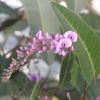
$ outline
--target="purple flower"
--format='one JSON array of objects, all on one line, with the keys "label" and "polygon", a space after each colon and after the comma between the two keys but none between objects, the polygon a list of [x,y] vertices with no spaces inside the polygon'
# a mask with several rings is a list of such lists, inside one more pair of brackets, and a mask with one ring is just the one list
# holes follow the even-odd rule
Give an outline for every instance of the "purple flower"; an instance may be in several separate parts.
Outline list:
[{"label": "purple flower", "polygon": [[60,55],[64,56],[69,52],[69,48],[72,46],[72,42],[70,38],[66,37],[66,39],[63,35],[57,34],[56,36],[55,34],[55,38],[54,36],[51,42],[51,50],[52,50],[56,53]]},{"label": "purple flower", "polygon": [[56,46],[56,51],[54,51],[60,55],[65,56],[68,52],[68,48],[72,46],[72,43],[70,39],[61,39],[58,43],[57,48]]},{"label": "purple flower", "polygon": [[54,38],[57,42],[58,41],[63,38],[63,35],[57,33],[54,37],[53,40]]},{"label": "purple flower", "polygon": [[50,48],[52,50],[56,53],[56,48],[58,44],[58,42],[64,37],[62,35],[58,34],[54,35],[52,35],[52,38]]},{"label": "purple flower", "polygon": [[29,80],[30,80],[34,83],[35,83],[41,79],[39,74],[30,74],[29,72],[28,76]]},{"label": "purple flower", "polygon": [[36,33],[36,35],[29,44],[29,49],[28,53],[30,53],[34,52],[32,53],[36,52],[41,53],[45,52],[48,48],[47,43],[47,38],[50,38],[48,36],[46,37],[47,36],[43,35],[43,33],[40,31]]},{"label": "purple flower", "polygon": [[68,49],[68,48],[72,46],[72,41],[70,39],[66,38],[67,39],[61,39],[58,43],[57,47],[56,48],[56,53],[58,53],[60,55],[64,56],[69,52]]},{"label": "purple flower", "polygon": [[77,36],[76,32],[70,31],[68,31],[64,33],[64,37],[67,38],[71,39],[72,42],[76,42],[77,40]]}]

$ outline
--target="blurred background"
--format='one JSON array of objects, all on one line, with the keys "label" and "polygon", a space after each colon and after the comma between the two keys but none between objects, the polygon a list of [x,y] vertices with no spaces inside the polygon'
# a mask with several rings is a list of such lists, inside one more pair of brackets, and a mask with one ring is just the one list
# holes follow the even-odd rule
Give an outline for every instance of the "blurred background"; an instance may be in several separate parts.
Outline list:
[{"label": "blurred background", "polygon": [[[56,15],[54,14],[53,10],[50,5],[50,2],[54,1],[66,7],[67,7],[80,15],[99,35],[100,33],[100,0],[0,0],[0,100],[29,100],[29,97],[31,93],[34,82],[29,78],[29,73],[30,73],[35,76],[37,76],[39,72],[40,77],[44,80],[42,83],[46,83],[48,85],[49,89],[50,90],[51,90],[55,87],[58,82],[59,78],[61,64],[61,60],[60,57],[55,55],[51,52],[46,52],[44,55],[36,54],[36,56],[31,58],[30,62],[22,67],[12,75],[11,79],[6,83],[2,83],[1,79],[4,68],[6,68],[10,65],[11,57],[16,57],[15,50],[20,46],[18,45],[23,45],[27,44],[38,30],[42,30],[43,32],[54,33],[62,33],[63,31],[62,27],[57,19]],[[66,30],[70,30],[69,26],[65,26]],[[61,97],[60,94],[58,95],[62,98],[63,96]],[[54,100],[59,100],[55,98]],[[77,97],[79,94],[78,92]],[[44,81],[46,80],[48,80],[48,81]],[[64,99],[60,99],[63,100],[65,100]]]}]

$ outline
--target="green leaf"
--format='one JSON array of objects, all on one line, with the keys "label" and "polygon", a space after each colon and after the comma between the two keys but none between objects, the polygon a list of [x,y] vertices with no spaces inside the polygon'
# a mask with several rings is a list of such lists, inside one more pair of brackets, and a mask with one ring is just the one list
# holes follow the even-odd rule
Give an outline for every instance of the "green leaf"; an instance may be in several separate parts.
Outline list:
[{"label": "green leaf", "polygon": [[76,49],[78,58],[79,59],[79,63],[81,66],[82,71],[84,78],[88,83],[89,84],[92,80],[94,77],[96,73],[97,76],[100,72],[100,56],[97,55],[100,55],[100,41],[98,37],[92,28],[88,26],[80,16],[76,14],[72,11],[58,4],[54,3],[52,3],[52,6],[58,18],[61,22],[62,26],[67,25],[67,23],[77,32],[79,39],[76,45]]},{"label": "green leaf", "polygon": [[40,91],[40,82],[37,82],[34,86],[32,92],[31,97],[30,95],[30,100],[36,100],[36,98],[38,95]]},{"label": "green leaf", "polygon": [[93,82],[88,88],[87,94],[88,100],[95,100],[98,95],[99,97],[100,93],[100,77],[99,79],[95,79],[97,80]]},{"label": "green leaf", "polygon": [[76,55],[76,60],[81,69],[84,79],[88,82],[88,86],[90,84],[93,79],[94,79],[96,70],[95,71],[95,66],[92,66],[91,59],[90,60],[89,56],[82,43],[81,40],[78,40],[76,45],[75,46],[76,52],[77,50]]},{"label": "green leaf", "polygon": [[100,30],[98,31],[99,30],[95,30],[97,35],[99,36],[100,39]]},{"label": "green leaf", "polygon": [[79,77],[80,79],[79,72],[80,74],[80,69],[79,65],[76,60],[75,58],[75,54],[74,56],[74,59],[73,64],[71,70],[71,80],[70,81],[72,86],[76,88],[77,84],[78,82],[79,84],[78,79],[80,82]]},{"label": "green leaf", "polygon": [[70,82],[71,78],[71,76],[70,71],[73,64],[73,59],[74,61],[73,54],[68,54],[68,55],[63,58],[65,59],[62,59],[62,63],[60,75],[60,79],[59,82],[60,86],[64,86],[68,83]]},{"label": "green leaf", "polygon": [[100,29],[99,25],[100,27],[100,17],[89,13],[90,14],[80,14],[80,15],[87,23],[88,24],[89,24],[93,29],[98,30]]},{"label": "green leaf", "polygon": [[99,28],[100,24],[100,17],[92,14],[80,14],[80,16],[84,19],[87,24],[91,26],[99,37],[100,37],[100,26]]}]

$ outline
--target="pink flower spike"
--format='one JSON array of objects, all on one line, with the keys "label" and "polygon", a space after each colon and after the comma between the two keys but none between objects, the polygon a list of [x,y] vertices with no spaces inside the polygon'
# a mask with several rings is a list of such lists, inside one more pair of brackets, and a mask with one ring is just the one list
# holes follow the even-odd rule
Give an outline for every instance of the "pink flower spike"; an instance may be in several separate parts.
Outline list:
[{"label": "pink flower spike", "polygon": [[38,31],[35,36],[36,37],[33,37],[32,41],[28,43],[29,44],[25,47],[21,47],[17,50],[16,51],[17,55],[16,59],[13,59],[12,57],[12,61],[11,63],[7,69],[7,70],[4,71],[4,76],[3,80],[7,80],[5,81],[9,80],[10,77],[14,71],[19,70],[17,69],[21,67],[20,66],[25,64],[31,55],[37,53],[41,53],[45,52],[49,50],[51,50],[55,53],[59,55],[65,56],[70,52],[71,52],[75,51],[73,45],[72,47],[72,42],[76,42],[77,40],[77,34],[75,32],[71,31],[65,32],[64,35],[62,35],[58,33],[56,35],[54,34],[47,34],[49,33],[43,34],[43,32],[42,31]]}]

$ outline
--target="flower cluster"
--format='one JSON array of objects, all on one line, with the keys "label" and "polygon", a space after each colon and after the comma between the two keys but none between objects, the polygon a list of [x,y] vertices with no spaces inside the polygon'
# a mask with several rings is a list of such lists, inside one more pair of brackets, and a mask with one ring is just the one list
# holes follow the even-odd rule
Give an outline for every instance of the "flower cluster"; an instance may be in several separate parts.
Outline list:
[{"label": "flower cluster", "polygon": [[63,56],[67,55],[67,53],[69,53],[72,47],[72,43],[77,41],[77,34],[76,33],[71,31],[68,31],[63,34],[64,35],[57,34],[52,38],[51,45],[51,50],[52,50],[56,53]]},{"label": "flower cluster", "polygon": [[37,31],[35,38],[34,36],[32,40],[28,45],[28,47],[27,54],[36,53],[42,53],[50,49],[49,47],[50,47],[49,41],[51,41],[52,37],[53,36],[51,36],[47,33],[48,34],[44,35],[43,34],[40,30],[38,33]]},{"label": "flower cluster", "polygon": [[77,40],[77,35],[76,33],[72,31],[68,31],[63,34],[64,35],[59,34],[53,35],[55,34],[51,34],[51,35],[47,33],[45,34],[42,33],[42,31],[40,31],[36,33],[35,37],[33,37],[32,41],[28,43],[27,47],[20,47],[19,50],[16,50],[17,55],[17,59],[15,60],[16,59],[12,59],[12,61],[9,67],[7,68],[9,69],[5,69],[3,77],[3,81],[5,81],[9,80],[10,77],[14,71],[18,70],[18,69],[20,66],[25,64],[30,56],[33,54],[38,53],[42,53],[48,50],[50,50],[59,55],[65,56],[66,55],[70,52],[72,52],[73,46],[72,47],[73,42],[76,42]]}]

